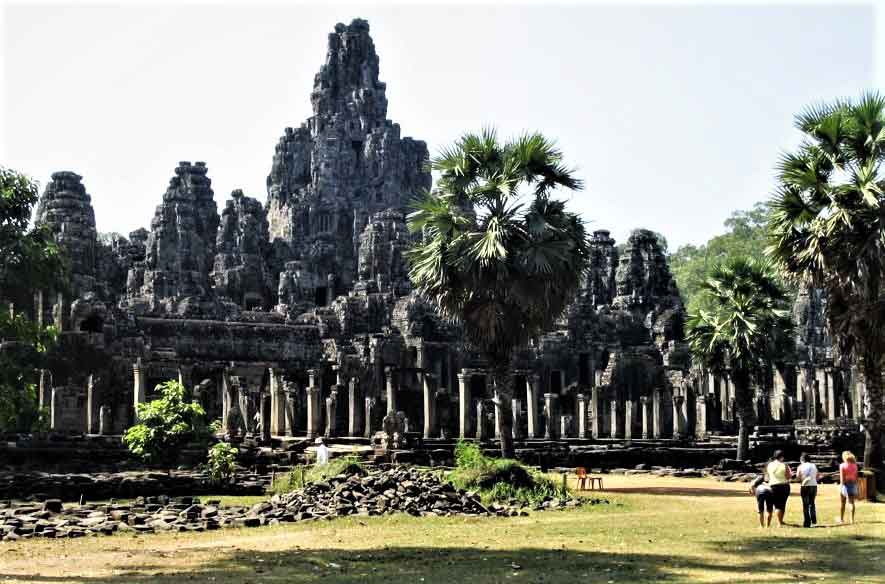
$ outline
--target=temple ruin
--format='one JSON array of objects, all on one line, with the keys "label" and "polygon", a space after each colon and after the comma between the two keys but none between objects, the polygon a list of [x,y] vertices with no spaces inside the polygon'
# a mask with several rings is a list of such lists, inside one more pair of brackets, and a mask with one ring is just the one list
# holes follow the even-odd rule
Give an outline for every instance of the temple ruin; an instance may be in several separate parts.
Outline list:
[{"label": "temple ruin", "polygon": [[[56,432],[119,435],[134,422],[136,405],[151,399],[157,383],[177,378],[232,437],[349,437],[375,440],[387,449],[460,437],[494,441],[499,425],[483,362],[466,346],[458,327],[444,321],[411,287],[402,253],[412,240],[405,223],[409,199],[431,184],[426,143],[402,136],[400,126],[387,118],[386,84],[379,80],[379,60],[365,20],[355,20],[329,34],[326,59],[316,76],[310,98],[314,114],[298,127],[286,127],[273,152],[264,203],[235,189],[219,210],[206,162],[179,162],[148,227],[114,239],[99,238],[89,194],[80,175],[66,171],[54,173],[40,200],[35,221],[49,226],[72,261],[70,285],[64,291],[36,290],[32,312],[41,322],[58,326],[63,350],[78,356],[78,368],[49,368],[42,373],[39,394]],[[605,229],[592,233],[592,264],[580,293],[555,326],[514,359],[513,433],[516,441],[696,439],[736,431],[732,389],[727,373],[711,374],[692,365],[684,338],[685,311],[661,245],[651,231],[636,230],[620,248]],[[755,384],[759,424],[785,427],[802,438],[859,430],[864,388],[855,370],[835,361],[823,317],[825,301],[817,291],[804,290],[796,300],[797,356],[793,362],[772,364],[769,374]]]}]

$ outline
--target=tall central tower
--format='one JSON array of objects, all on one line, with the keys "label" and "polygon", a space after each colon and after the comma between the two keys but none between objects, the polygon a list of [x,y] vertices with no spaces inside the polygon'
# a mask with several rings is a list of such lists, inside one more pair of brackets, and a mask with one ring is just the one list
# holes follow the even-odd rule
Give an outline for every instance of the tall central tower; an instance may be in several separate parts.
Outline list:
[{"label": "tall central tower", "polygon": [[267,209],[275,266],[279,270],[298,270],[300,280],[311,279],[315,286],[329,285],[331,293],[341,293],[352,286],[356,277],[361,234],[373,214],[388,210],[403,211],[406,202],[417,192],[430,188],[431,178],[427,167],[428,151],[425,142],[400,137],[400,127],[386,118],[387,110],[386,85],[379,80],[379,62],[366,20],[355,19],[348,25],[338,24],[329,36],[326,60],[316,77],[311,97],[313,116],[298,128],[287,128],[276,147],[271,171],[267,179],[268,200]]}]

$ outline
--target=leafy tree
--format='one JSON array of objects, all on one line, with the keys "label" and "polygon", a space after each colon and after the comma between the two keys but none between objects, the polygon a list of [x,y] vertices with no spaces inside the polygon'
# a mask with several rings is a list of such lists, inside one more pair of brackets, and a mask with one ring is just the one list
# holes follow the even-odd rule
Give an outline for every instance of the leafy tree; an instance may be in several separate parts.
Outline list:
[{"label": "leafy tree", "polygon": [[779,185],[772,202],[769,252],[785,276],[796,282],[804,282],[824,290],[828,298],[828,318],[831,332],[842,355],[856,357],[866,385],[865,465],[881,474],[883,458],[883,369],[885,365],[885,226],[885,177],[880,170],[885,157],[885,96],[868,92],[855,101],[841,101],[808,108],[796,117],[795,125],[804,135],[804,140],[795,152],[784,154],[779,165]]},{"label": "leafy tree", "polygon": [[461,322],[467,337],[489,364],[501,423],[501,449],[505,458],[514,455],[511,435],[513,383],[509,369],[514,351],[527,345],[531,338],[551,327],[575,295],[589,261],[589,245],[583,223],[577,215],[567,211],[564,203],[550,197],[556,186],[578,191],[582,184],[562,162],[562,155],[552,142],[539,133],[524,135],[501,145],[494,130],[486,130],[479,134],[467,134],[432,161],[432,169],[440,173],[436,188],[420,197],[409,217],[409,228],[424,235],[407,253],[411,280],[421,294],[435,304],[443,316]]},{"label": "leafy tree", "polygon": [[749,451],[749,430],[755,419],[751,389],[752,381],[761,374],[766,364],[781,355],[787,348],[792,324],[787,306],[787,298],[770,267],[750,259],[732,258],[713,267],[701,288],[703,308],[689,315],[687,339],[693,355],[710,370],[721,371],[728,369],[735,391],[736,412],[739,422],[738,459],[747,460]]},{"label": "leafy tree", "polygon": [[8,168],[0,167],[0,428],[15,431],[25,431],[46,427],[46,413],[39,410],[37,393],[38,369],[45,366],[47,355],[57,336],[53,328],[40,326],[20,310],[16,313],[16,307],[31,306],[34,290],[60,288],[65,279],[66,266],[49,230],[41,226],[29,228],[32,209],[38,198],[38,186],[27,177]]},{"label": "leafy tree", "polygon": [[137,424],[127,429],[122,440],[132,454],[149,463],[168,466],[177,458],[180,448],[190,441],[205,439],[208,435],[205,420],[205,411],[198,403],[185,401],[185,387],[177,381],[170,380],[157,386],[161,398],[137,406]]},{"label": "leafy tree", "polygon": [[679,247],[669,258],[670,268],[689,313],[696,312],[701,308],[700,302],[703,296],[701,291],[709,271],[713,266],[726,260],[731,257],[762,257],[767,243],[767,231],[768,209],[766,203],[757,203],[751,210],[736,211],[725,221],[726,233],[711,238],[708,242],[699,246],[688,244]]},{"label": "leafy tree", "polygon": [[207,464],[210,476],[213,482],[218,483],[229,481],[234,473],[236,465],[236,456],[239,450],[225,442],[219,442],[212,446],[208,452]]}]

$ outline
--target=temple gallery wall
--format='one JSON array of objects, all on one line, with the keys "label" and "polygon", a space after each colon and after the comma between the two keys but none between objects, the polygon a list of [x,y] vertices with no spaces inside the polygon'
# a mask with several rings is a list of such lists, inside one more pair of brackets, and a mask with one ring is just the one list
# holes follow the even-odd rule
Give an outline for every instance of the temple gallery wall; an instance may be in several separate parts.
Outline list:
[{"label": "temple gallery wall", "polygon": [[[402,254],[412,240],[405,224],[406,203],[414,192],[431,187],[426,143],[402,135],[400,126],[387,118],[386,84],[379,80],[379,61],[366,21],[356,20],[329,33],[327,54],[310,94],[314,114],[298,127],[286,127],[273,151],[264,203],[236,189],[225,202],[216,198],[207,163],[179,162],[147,227],[114,239],[99,238],[85,179],[71,171],[54,172],[41,197],[35,221],[49,226],[73,262],[67,291],[37,290],[30,310],[35,318],[58,327],[64,352],[76,356],[77,367],[56,366],[41,373],[40,402],[50,410],[53,431],[116,435],[133,423],[136,405],[151,398],[157,383],[176,378],[231,435],[375,437],[380,429],[387,447],[418,433],[428,440],[462,437],[492,440],[500,427],[484,365],[466,346],[458,328],[442,320],[411,288]],[[552,330],[545,332],[514,359],[513,433],[516,440],[686,438],[735,431],[734,392],[727,373],[713,374],[692,365],[683,336],[684,308],[664,254],[652,232],[637,229],[620,249],[605,229],[592,233],[592,266],[577,297]],[[857,431],[863,415],[864,384],[854,368],[835,362],[824,319],[826,299],[816,290],[802,290],[795,302],[796,358],[769,366],[767,374],[755,380],[755,403],[760,424],[785,426],[802,435]]]}]

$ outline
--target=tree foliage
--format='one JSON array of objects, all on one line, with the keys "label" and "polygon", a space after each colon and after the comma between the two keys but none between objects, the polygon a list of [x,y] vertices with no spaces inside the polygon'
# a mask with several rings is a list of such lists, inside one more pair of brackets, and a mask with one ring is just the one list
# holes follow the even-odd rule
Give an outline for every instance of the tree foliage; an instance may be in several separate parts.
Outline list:
[{"label": "tree foliage", "polygon": [[38,370],[46,364],[47,355],[56,340],[56,330],[50,327],[42,327],[16,307],[27,307],[32,303],[34,291],[42,289],[60,289],[65,280],[66,266],[51,234],[44,226],[29,227],[33,207],[38,199],[38,186],[25,175],[0,166],[0,429],[11,431],[27,431],[46,428],[46,413],[38,408],[39,400],[37,394]]},{"label": "tree foliage", "polygon": [[186,401],[186,392],[184,386],[177,381],[170,380],[157,386],[161,398],[137,406],[137,424],[127,429],[122,440],[132,454],[149,463],[156,464],[169,464],[177,458],[180,448],[190,441],[207,439],[208,435],[205,419],[205,411],[198,403]]},{"label": "tree foliage", "polygon": [[48,288],[58,288],[64,281],[65,263],[51,232],[44,226],[29,227],[33,208],[38,199],[38,185],[28,177],[10,169],[0,167],[0,301],[7,303],[31,302],[33,291]]},{"label": "tree foliage", "polygon": [[227,482],[233,477],[236,466],[236,456],[239,450],[225,442],[220,442],[213,445],[208,451],[207,464],[210,477],[214,483],[218,483]]},{"label": "tree foliage", "polygon": [[754,417],[753,413],[751,385],[766,365],[784,354],[789,346],[789,337],[792,327],[786,295],[769,265],[750,259],[733,257],[713,267],[702,284],[700,304],[706,307],[689,314],[687,339],[693,355],[710,370],[717,372],[728,370],[735,389],[735,398],[739,423],[738,459],[747,459],[750,426]]},{"label": "tree foliage", "polygon": [[885,274],[885,181],[881,168],[885,155],[885,96],[868,92],[855,101],[841,100],[808,108],[795,117],[795,124],[805,138],[796,150],[783,155],[778,166],[778,187],[771,204],[769,253],[787,278],[823,289],[827,293],[830,330],[842,355],[856,357],[863,373],[867,392],[865,465],[881,470],[883,458],[882,444],[884,412],[882,372],[885,367],[885,288],[882,281]]},{"label": "tree foliage", "polygon": [[582,186],[562,160],[562,154],[551,141],[538,133],[524,135],[502,144],[492,129],[476,134],[467,134],[432,161],[432,169],[440,173],[435,189],[418,198],[409,217],[409,228],[423,236],[407,253],[411,280],[423,296],[435,304],[443,316],[461,322],[468,339],[489,362],[502,414],[502,449],[506,457],[512,455],[510,400],[512,396],[512,381],[508,370],[514,349],[525,346],[533,336],[552,326],[578,290],[589,259],[589,245],[582,220],[551,195],[557,186],[578,191]]},{"label": "tree foliage", "polygon": [[680,246],[669,258],[671,272],[675,279],[686,306],[688,312],[695,313],[700,309],[703,296],[701,292],[708,273],[714,266],[725,261],[729,258],[762,258],[767,244],[767,231],[768,209],[766,204],[759,202],[752,209],[735,211],[725,222],[726,232],[712,238],[707,242],[699,246],[688,244]]}]

